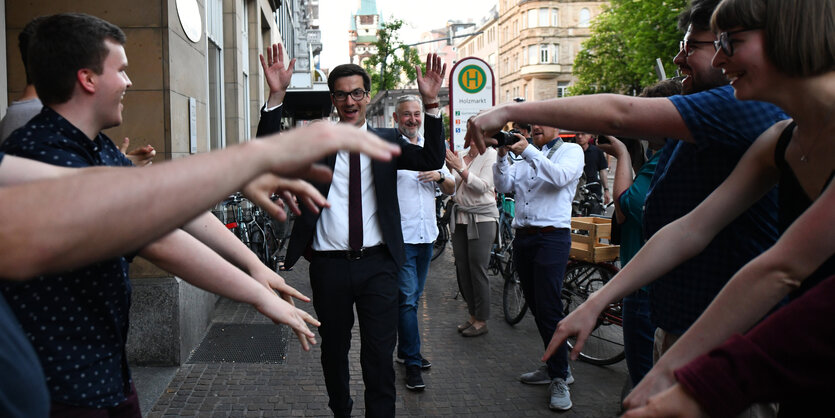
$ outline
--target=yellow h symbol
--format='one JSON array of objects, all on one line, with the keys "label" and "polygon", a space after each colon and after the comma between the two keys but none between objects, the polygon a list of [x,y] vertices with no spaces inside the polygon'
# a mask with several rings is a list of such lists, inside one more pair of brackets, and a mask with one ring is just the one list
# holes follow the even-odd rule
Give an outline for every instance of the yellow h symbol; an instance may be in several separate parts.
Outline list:
[{"label": "yellow h symbol", "polygon": [[467,88],[473,89],[477,88],[480,84],[479,73],[476,69],[469,69],[465,74],[465,81],[467,85]]}]

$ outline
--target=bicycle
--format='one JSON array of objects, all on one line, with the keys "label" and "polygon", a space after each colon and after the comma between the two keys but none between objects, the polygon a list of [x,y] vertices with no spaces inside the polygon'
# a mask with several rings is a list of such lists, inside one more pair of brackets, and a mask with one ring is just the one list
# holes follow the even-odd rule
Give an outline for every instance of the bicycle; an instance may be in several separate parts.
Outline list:
[{"label": "bicycle", "polygon": [[512,226],[512,221],[515,214],[515,200],[510,196],[500,193],[497,197],[497,204],[499,211],[498,231],[496,241],[491,249],[491,253],[488,268],[492,275],[501,274],[504,279],[502,302],[504,318],[509,325],[514,325],[521,321],[527,311],[528,306],[523,294],[518,274],[513,264],[512,245],[514,234]]},{"label": "bicycle", "polygon": [[590,186],[600,185],[600,182],[590,182],[588,183],[583,183],[579,185],[572,204],[572,217],[585,217],[595,215],[602,215],[609,206],[614,205],[611,201],[608,205],[604,205],[600,196],[590,190]]},{"label": "bicycle", "polygon": [[218,204],[212,212],[224,223],[226,227],[238,237],[250,250],[254,252],[263,263],[275,271],[277,259],[278,242],[272,218],[257,206],[245,199],[240,193],[236,193]]},{"label": "bicycle", "polygon": [[437,259],[444,251],[450,239],[450,234],[449,225],[451,213],[451,208],[454,203],[450,197],[446,195],[440,195],[435,197],[436,213],[436,220],[439,233],[433,244],[433,251],[431,260]]},{"label": "bicycle", "polygon": [[[581,360],[594,365],[611,365],[624,359],[622,302],[618,301],[606,307],[599,316],[595,327],[586,340],[579,356]],[[591,294],[599,289],[604,285],[616,274],[619,269],[613,262],[590,263],[585,261],[571,260],[567,266],[563,281],[562,297],[564,316],[575,310],[580,304],[586,301]],[[569,347],[573,349],[577,339],[572,337],[567,340]]]}]

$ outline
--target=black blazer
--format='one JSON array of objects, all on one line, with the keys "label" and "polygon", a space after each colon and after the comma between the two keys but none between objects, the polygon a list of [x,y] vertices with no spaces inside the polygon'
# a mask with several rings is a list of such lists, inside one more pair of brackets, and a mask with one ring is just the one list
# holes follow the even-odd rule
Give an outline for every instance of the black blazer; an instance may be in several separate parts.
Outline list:
[{"label": "black blazer", "polygon": [[[424,127],[425,137],[424,148],[401,140],[400,132],[393,128],[379,129],[369,128],[369,130],[385,140],[400,145],[402,154],[388,162],[372,160],[372,168],[377,201],[377,213],[383,238],[398,268],[404,263],[405,256],[400,217],[400,211],[397,193],[397,169],[421,171],[436,170],[442,168],[445,158],[444,133],[442,119],[424,115]],[[301,216],[296,217],[284,263],[286,268],[292,267],[311,245],[319,215],[312,212],[303,206]],[[330,183],[312,183],[326,197],[330,187]],[[325,158],[321,163],[333,169],[336,158],[335,154]]]}]

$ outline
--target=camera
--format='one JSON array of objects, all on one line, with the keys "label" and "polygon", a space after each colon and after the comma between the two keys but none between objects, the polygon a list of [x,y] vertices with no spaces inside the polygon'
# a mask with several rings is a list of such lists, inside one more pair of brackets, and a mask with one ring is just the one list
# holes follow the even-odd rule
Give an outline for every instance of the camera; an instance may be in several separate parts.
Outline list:
[{"label": "camera", "polygon": [[497,144],[492,146],[496,148],[504,146],[511,145],[521,140],[513,134],[520,134],[520,130],[513,129],[509,131],[500,131],[491,137],[496,140]]}]

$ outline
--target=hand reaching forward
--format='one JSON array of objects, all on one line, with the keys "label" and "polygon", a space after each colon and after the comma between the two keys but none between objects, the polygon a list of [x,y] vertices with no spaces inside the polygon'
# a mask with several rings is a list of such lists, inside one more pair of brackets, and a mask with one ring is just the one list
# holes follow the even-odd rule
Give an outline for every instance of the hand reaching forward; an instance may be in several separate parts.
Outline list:
[{"label": "hand reaching forward", "polygon": [[321,178],[323,167],[313,164],[323,158],[340,150],[363,153],[376,160],[388,161],[401,152],[399,145],[386,142],[375,135],[345,124],[315,123],[303,128],[297,128],[278,134],[266,136],[259,140],[249,142],[245,145],[253,148],[254,158],[250,163],[266,164],[265,169],[279,176],[297,178]]},{"label": "hand reaching forward", "polygon": [[676,384],[675,386],[649,399],[649,401],[645,406],[635,409],[630,409],[622,418],[630,418],[647,417],[651,418],[658,417],[699,418],[708,416],[699,403],[680,385]]},{"label": "hand reaching forward", "polygon": [[308,328],[307,323],[318,327],[320,322],[304,311],[295,307],[283,299],[273,292],[263,292],[258,302],[254,304],[257,310],[275,323],[282,323],[290,326],[299,337],[304,351],[309,351],[309,344],[316,344],[315,334]]},{"label": "hand reaching forward", "polygon": [[570,355],[571,360],[576,360],[582,350],[584,344],[590,333],[596,325],[600,310],[593,309],[588,301],[587,301],[583,303],[574,311],[560,321],[551,339],[541,360],[544,362],[548,360],[567,339],[572,336],[576,336],[576,341]]},{"label": "hand reaching forward", "polygon": [[497,144],[496,140],[491,137],[495,134],[509,121],[505,114],[505,107],[508,105],[501,105],[480,112],[475,116],[470,118],[467,122],[467,131],[465,137],[465,147],[470,147],[475,146],[483,155],[487,146]]},{"label": "hand reaching forward", "polygon": [[443,83],[446,70],[446,64],[442,64],[441,58],[436,53],[429,53],[426,59],[426,73],[424,74],[420,66],[416,66],[417,74],[417,82],[419,91],[425,104],[434,103],[438,102],[438,94]]},{"label": "hand reaching forward", "polygon": [[662,362],[653,367],[623,401],[624,407],[628,409],[644,406],[650,398],[664,391],[676,384],[676,381],[672,371],[664,368],[664,363]]},{"label": "hand reaching forward", "polygon": [[260,60],[270,92],[267,105],[269,107],[273,107],[281,104],[291,80],[296,60],[295,58],[291,59],[289,65],[284,66],[283,48],[280,43],[276,43],[267,48],[267,56],[266,61],[263,54],[259,55]]},{"label": "hand reaching forward", "polygon": [[[275,272],[265,267],[251,276],[271,291],[277,291],[280,297],[290,305],[295,307],[294,298],[305,302],[310,302],[309,298],[285,282],[284,278],[279,275]],[[307,334],[300,330],[294,329],[294,330],[304,350],[309,351],[309,343],[315,343],[315,340],[310,340]],[[319,322],[314,320],[308,315],[303,317],[304,320],[314,325],[319,326]]]},{"label": "hand reaching forward", "polygon": [[[283,178],[267,172],[246,185],[242,192],[251,201],[266,211],[273,217],[281,221],[286,220],[286,213],[281,200],[273,200],[272,196],[276,194],[282,197],[290,209],[297,215],[301,214],[296,201],[299,201],[306,205],[313,213],[319,213],[319,207],[330,207],[325,197],[314,187],[304,180]],[[331,170],[323,166],[313,165],[312,170],[313,176],[307,176],[316,182],[328,182],[331,178]]]}]

